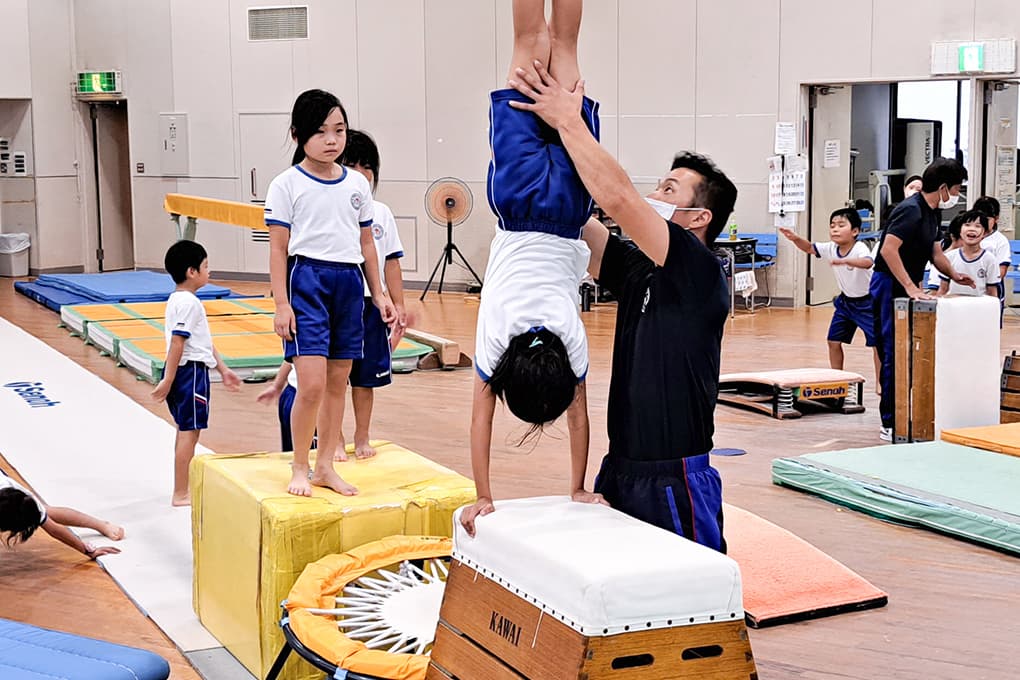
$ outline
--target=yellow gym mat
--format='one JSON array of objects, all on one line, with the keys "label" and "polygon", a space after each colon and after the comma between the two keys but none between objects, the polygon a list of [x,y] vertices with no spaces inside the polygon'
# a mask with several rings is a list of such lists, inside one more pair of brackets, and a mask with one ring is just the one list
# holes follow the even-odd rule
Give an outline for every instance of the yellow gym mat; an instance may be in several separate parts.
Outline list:
[{"label": "yellow gym mat", "polygon": [[[284,642],[278,627],[281,603],[306,565],[325,556],[347,550],[394,534],[451,536],[453,510],[476,500],[473,481],[393,443],[374,442],[378,456],[367,460],[336,463],[337,472],[360,489],[358,496],[347,497],[316,487],[311,498],[300,498],[287,494],[292,454],[213,455],[196,457],[191,466],[194,573],[194,606],[203,625],[258,678],[264,678]],[[311,680],[322,675],[293,656],[280,677],[287,680]]]},{"label": "yellow gym mat", "polygon": [[942,430],[941,439],[945,441],[994,452],[1020,457],[1020,422],[996,425]]}]

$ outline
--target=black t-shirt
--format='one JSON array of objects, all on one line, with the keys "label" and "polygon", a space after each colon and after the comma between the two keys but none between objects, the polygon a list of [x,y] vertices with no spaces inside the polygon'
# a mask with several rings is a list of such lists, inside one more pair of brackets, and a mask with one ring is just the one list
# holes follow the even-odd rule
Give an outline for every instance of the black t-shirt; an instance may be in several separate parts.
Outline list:
[{"label": "black t-shirt", "polygon": [[[899,203],[891,213],[888,224],[881,239],[874,270],[878,272],[891,273],[887,264],[881,254],[881,249],[888,234],[893,234],[903,241],[899,249],[899,255],[911,280],[919,284],[923,279],[926,264],[931,260],[934,244],[938,236],[940,221],[940,212],[930,207],[920,192]],[[906,297],[905,289],[894,276],[893,297]]]},{"label": "black t-shirt", "polygon": [[618,306],[608,407],[609,454],[637,460],[666,460],[705,454],[711,450],[719,375],[722,333],[729,311],[728,285],[718,259],[706,246],[680,226],[668,222],[670,242],[664,266],[658,267],[632,243],[611,234],[603,256],[598,281],[618,298]]}]

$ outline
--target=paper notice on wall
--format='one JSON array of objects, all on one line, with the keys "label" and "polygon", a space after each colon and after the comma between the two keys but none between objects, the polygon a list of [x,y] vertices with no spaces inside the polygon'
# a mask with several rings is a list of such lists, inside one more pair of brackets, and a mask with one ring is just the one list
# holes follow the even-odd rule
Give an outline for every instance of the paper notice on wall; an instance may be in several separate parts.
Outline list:
[{"label": "paper notice on wall", "polygon": [[1005,145],[996,145],[995,150],[995,170],[994,185],[995,197],[999,200],[1001,208],[998,224],[998,229],[1010,238],[1014,238],[1015,229],[1014,218],[1015,210],[1017,151],[1016,147]]},{"label": "paper notice on wall", "polygon": [[797,220],[795,213],[785,213],[779,214],[777,213],[774,217],[774,226],[777,228],[795,229]]},{"label": "paper notice on wall", "polygon": [[828,139],[824,143],[823,168],[837,168],[841,166],[841,141],[838,139]]},{"label": "paper notice on wall", "polygon": [[807,166],[806,158],[798,155],[781,157],[777,156],[769,157],[768,211],[772,213],[791,212],[801,212],[806,210],[806,188]]},{"label": "paper notice on wall", "polygon": [[796,128],[794,123],[786,122],[777,122],[775,128],[774,153],[778,155],[791,155],[796,153]]}]

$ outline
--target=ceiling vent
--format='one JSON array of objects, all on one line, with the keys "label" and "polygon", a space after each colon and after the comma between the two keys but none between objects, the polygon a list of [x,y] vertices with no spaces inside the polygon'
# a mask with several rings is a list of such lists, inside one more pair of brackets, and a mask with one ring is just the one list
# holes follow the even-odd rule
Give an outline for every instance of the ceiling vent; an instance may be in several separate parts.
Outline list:
[{"label": "ceiling vent", "polygon": [[308,6],[289,6],[287,7],[264,7],[248,9],[248,36],[250,41],[271,41],[308,39]]}]

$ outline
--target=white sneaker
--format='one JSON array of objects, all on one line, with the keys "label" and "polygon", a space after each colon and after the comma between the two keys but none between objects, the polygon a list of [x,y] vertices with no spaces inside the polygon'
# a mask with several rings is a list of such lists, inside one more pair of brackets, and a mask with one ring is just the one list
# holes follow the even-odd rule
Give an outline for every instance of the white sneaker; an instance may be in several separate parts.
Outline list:
[{"label": "white sneaker", "polygon": [[893,428],[889,427],[881,427],[879,436],[880,440],[888,442],[892,442],[893,436]]}]

